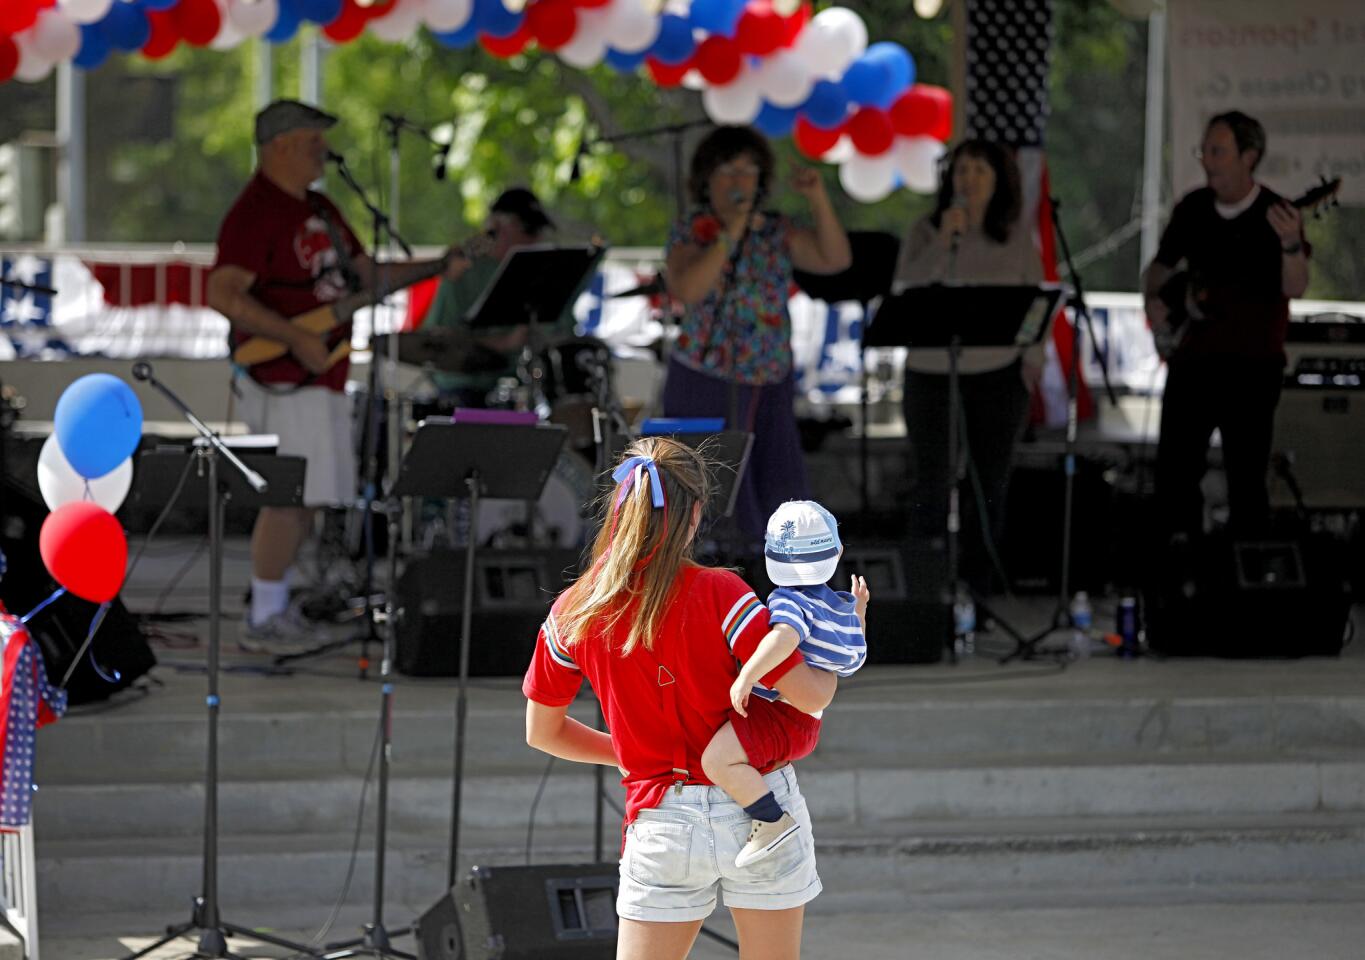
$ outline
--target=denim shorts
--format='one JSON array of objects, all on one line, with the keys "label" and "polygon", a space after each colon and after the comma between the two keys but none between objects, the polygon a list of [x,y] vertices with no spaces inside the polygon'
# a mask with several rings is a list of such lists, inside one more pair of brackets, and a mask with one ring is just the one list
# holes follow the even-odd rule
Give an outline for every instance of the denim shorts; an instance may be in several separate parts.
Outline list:
[{"label": "denim shorts", "polygon": [[643,809],[627,830],[621,862],[617,913],[621,918],[661,922],[684,922],[705,918],[714,911],[719,891],[727,908],[781,910],[804,905],[823,890],[817,872],[810,816],[798,786],[794,768],[789,765],[764,776],[778,803],[800,823],[802,828],[767,857],[741,870],[733,864],[748,838],[752,819],[721,788],[698,785],[670,788],[658,807]]}]

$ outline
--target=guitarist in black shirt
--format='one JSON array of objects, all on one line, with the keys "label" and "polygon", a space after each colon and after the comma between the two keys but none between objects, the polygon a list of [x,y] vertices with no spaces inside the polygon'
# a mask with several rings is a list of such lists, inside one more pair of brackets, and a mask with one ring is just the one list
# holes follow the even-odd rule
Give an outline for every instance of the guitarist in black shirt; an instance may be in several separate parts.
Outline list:
[{"label": "guitarist in black shirt", "polygon": [[[1285,359],[1283,348],[1291,298],[1302,296],[1309,282],[1308,252],[1299,211],[1253,178],[1253,172],[1265,153],[1266,139],[1262,124],[1240,111],[1213,116],[1206,129],[1200,155],[1208,185],[1186,195],[1175,207],[1156,255],[1142,276],[1147,319],[1168,366],[1155,473],[1157,504],[1168,534],[1194,536],[1203,530],[1203,506],[1200,488],[1213,429],[1219,429],[1228,488],[1229,526],[1238,535],[1254,535],[1265,526],[1269,514],[1266,475]],[[1171,300],[1183,316],[1173,316]],[[1183,261],[1186,274],[1175,278]]]}]

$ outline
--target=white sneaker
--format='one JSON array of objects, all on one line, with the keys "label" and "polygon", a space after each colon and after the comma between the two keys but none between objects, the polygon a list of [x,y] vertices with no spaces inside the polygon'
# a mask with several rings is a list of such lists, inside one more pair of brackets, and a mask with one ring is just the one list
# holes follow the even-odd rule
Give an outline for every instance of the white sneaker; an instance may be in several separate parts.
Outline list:
[{"label": "white sneaker", "polygon": [[753,820],[750,834],[746,844],[736,858],[735,867],[743,868],[766,857],[800,829],[800,825],[789,813],[785,812],[778,821],[772,822]]},{"label": "white sneaker", "polygon": [[322,643],[326,639],[314,624],[302,616],[293,606],[282,612],[271,616],[261,623],[253,626],[248,615],[243,619],[238,640],[239,649],[251,652],[263,652],[276,655],[283,655],[300,652]]}]

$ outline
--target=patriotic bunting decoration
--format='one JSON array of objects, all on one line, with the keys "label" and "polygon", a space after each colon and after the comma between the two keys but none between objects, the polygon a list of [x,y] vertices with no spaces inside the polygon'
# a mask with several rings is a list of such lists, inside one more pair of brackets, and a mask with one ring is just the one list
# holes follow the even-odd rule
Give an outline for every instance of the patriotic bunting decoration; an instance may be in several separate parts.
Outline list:
[{"label": "patriotic bunting decoration", "polygon": [[0,607],[0,640],[3,671],[0,675],[0,750],[4,754],[0,771],[0,829],[17,829],[27,825],[30,819],[33,788],[36,729],[54,721],[64,714],[67,703],[67,692],[55,689],[49,682],[40,650],[21,621]]},{"label": "patriotic bunting decoration", "polygon": [[290,41],[304,22],[314,23],[332,43],[346,43],[366,31],[387,42],[404,42],[423,26],[444,46],[461,49],[477,43],[493,57],[508,58],[535,46],[582,70],[604,63],[624,74],[642,73],[660,86],[683,86],[701,91],[705,113],[718,124],[752,124],[770,137],[794,136],[797,147],[810,158],[839,165],[840,182],[852,197],[870,203],[903,186],[925,194],[935,189],[937,164],[952,128],[952,100],[946,89],[917,82],[914,57],[896,42],[870,42],[866,25],[854,10],[834,6],[813,14],[811,3],[792,0],[694,0],[686,7],[643,0],[4,0],[0,5],[0,81],[40,82],[61,61],[91,70],[119,51],[158,60],[181,45],[227,49],[255,36],[276,44]]}]

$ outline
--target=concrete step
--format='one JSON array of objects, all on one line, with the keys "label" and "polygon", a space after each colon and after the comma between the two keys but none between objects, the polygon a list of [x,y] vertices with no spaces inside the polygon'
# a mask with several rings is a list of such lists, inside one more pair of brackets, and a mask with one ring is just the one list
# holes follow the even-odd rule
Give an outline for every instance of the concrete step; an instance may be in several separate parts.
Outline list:
[{"label": "concrete step", "polygon": [[[803,790],[818,820],[854,824],[874,824],[900,820],[1179,815],[1214,810],[1231,815],[1365,811],[1365,757],[1321,751],[1316,759],[1255,756],[1211,760],[1203,754],[1174,754],[1145,762],[1085,757],[968,757],[949,765],[909,763],[897,766],[849,767],[823,747],[800,767]],[[91,785],[63,784],[44,787],[35,803],[37,842],[78,838],[195,836],[202,830],[205,797],[202,782]],[[345,831],[354,825],[362,788],[361,776],[278,780],[228,780],[218,785],[220,835]],[[537,824],[547,827],[587,827],[594,815],[591,769],[557,762],[543,785],[544,764],[533,774],[468,776],[462,795],[462,823],[469,830],[514,828],[528,820],[537,792],[545,798],[536,810]],[[398,773],[390,780],[389,821],[392,829],[440,833],[448,829],[452,802],[451,777],[419,777]],[[623,794],[614,774],[607,778],[610,796],[620,805]],[[370,817],[375,805],[373,784],[368,796]]]},{"label": "concrete step", "polygon": [[[1080,818],[962,823],[929,820],[878,824],[875,829],[816,821],[818,854],[825,892],[812,909],[822,912],[902,910],[922,901],[993,897],[1008,901],[1081,886],[1092,901],[1136,895],[1181,903],[1206,890],[1232,885],[1355,884],[1365,883],[1365,814],[1318,814],[1272,817]],[[57,840],[44,844],[38,867],[39,897],[45,929],[90,932],[90,917],[164,913],[167,923],[176,921],[202,887],[202,849],[192,837],[159,839]],[[333,903],[347,876],[353,834],[240,835],[221,848],[218,877],[223,915],[234,921],[275,927],[315,905]],[[386,857],[386,901],[405,911],[434,902],[446,885],[446,837],[394,831]],[[459,876],[474,863],[526,863],[525,832],[469,830],[464,836]],[[576,863],[590,860],[591,831],[537,831],[531,856],[536,863]],[[366,905],[373,900],[373,847],[362,839],[345,903]],[[607,837],[607,860],[616,857],[615,836]],[[392,912],[394,924],[416,915]],[[327,911],[318,907],[315,921],[320,924]]]},{"label": "concrete step", "polygon": [[[1341,749],[1365,752],[1365,696],[1230,698],[1155,698],[914,700],[910,687],[895,694],[871,685],[859,690],[856,677],[825,717],[819,754],[844,756],[848,765],[943,761],[977,755],[1084,756],[1156,758],[1173,753],[1219,756]],[[207,720],[201,706],[196,710],[73,715],[40,733],[36,772],[40,784],[80,783],[189,782],[203,778]],[[311,778],[364,773],[373,747],[379,712],[377,692],[358,686],[352,708],[293,699],[289,709],[233,709],[227,700],[220,718],[220,768],[223,779]],[[524,700],[503,681],[501,689],[479,690],[472,698],[466,734],[466,766],[471,772],[501,774],[538,770],[543,757],[524,746]],[[448,775],[453,767],[453,691],[448,702],[428,709],[396,709],[393,724],[393,763],[414,775]],[[589,723],[593,715],[591,701],[579,701],[572,713]],[[445,699],[445,691],[426,688],[407,700]]]}]

